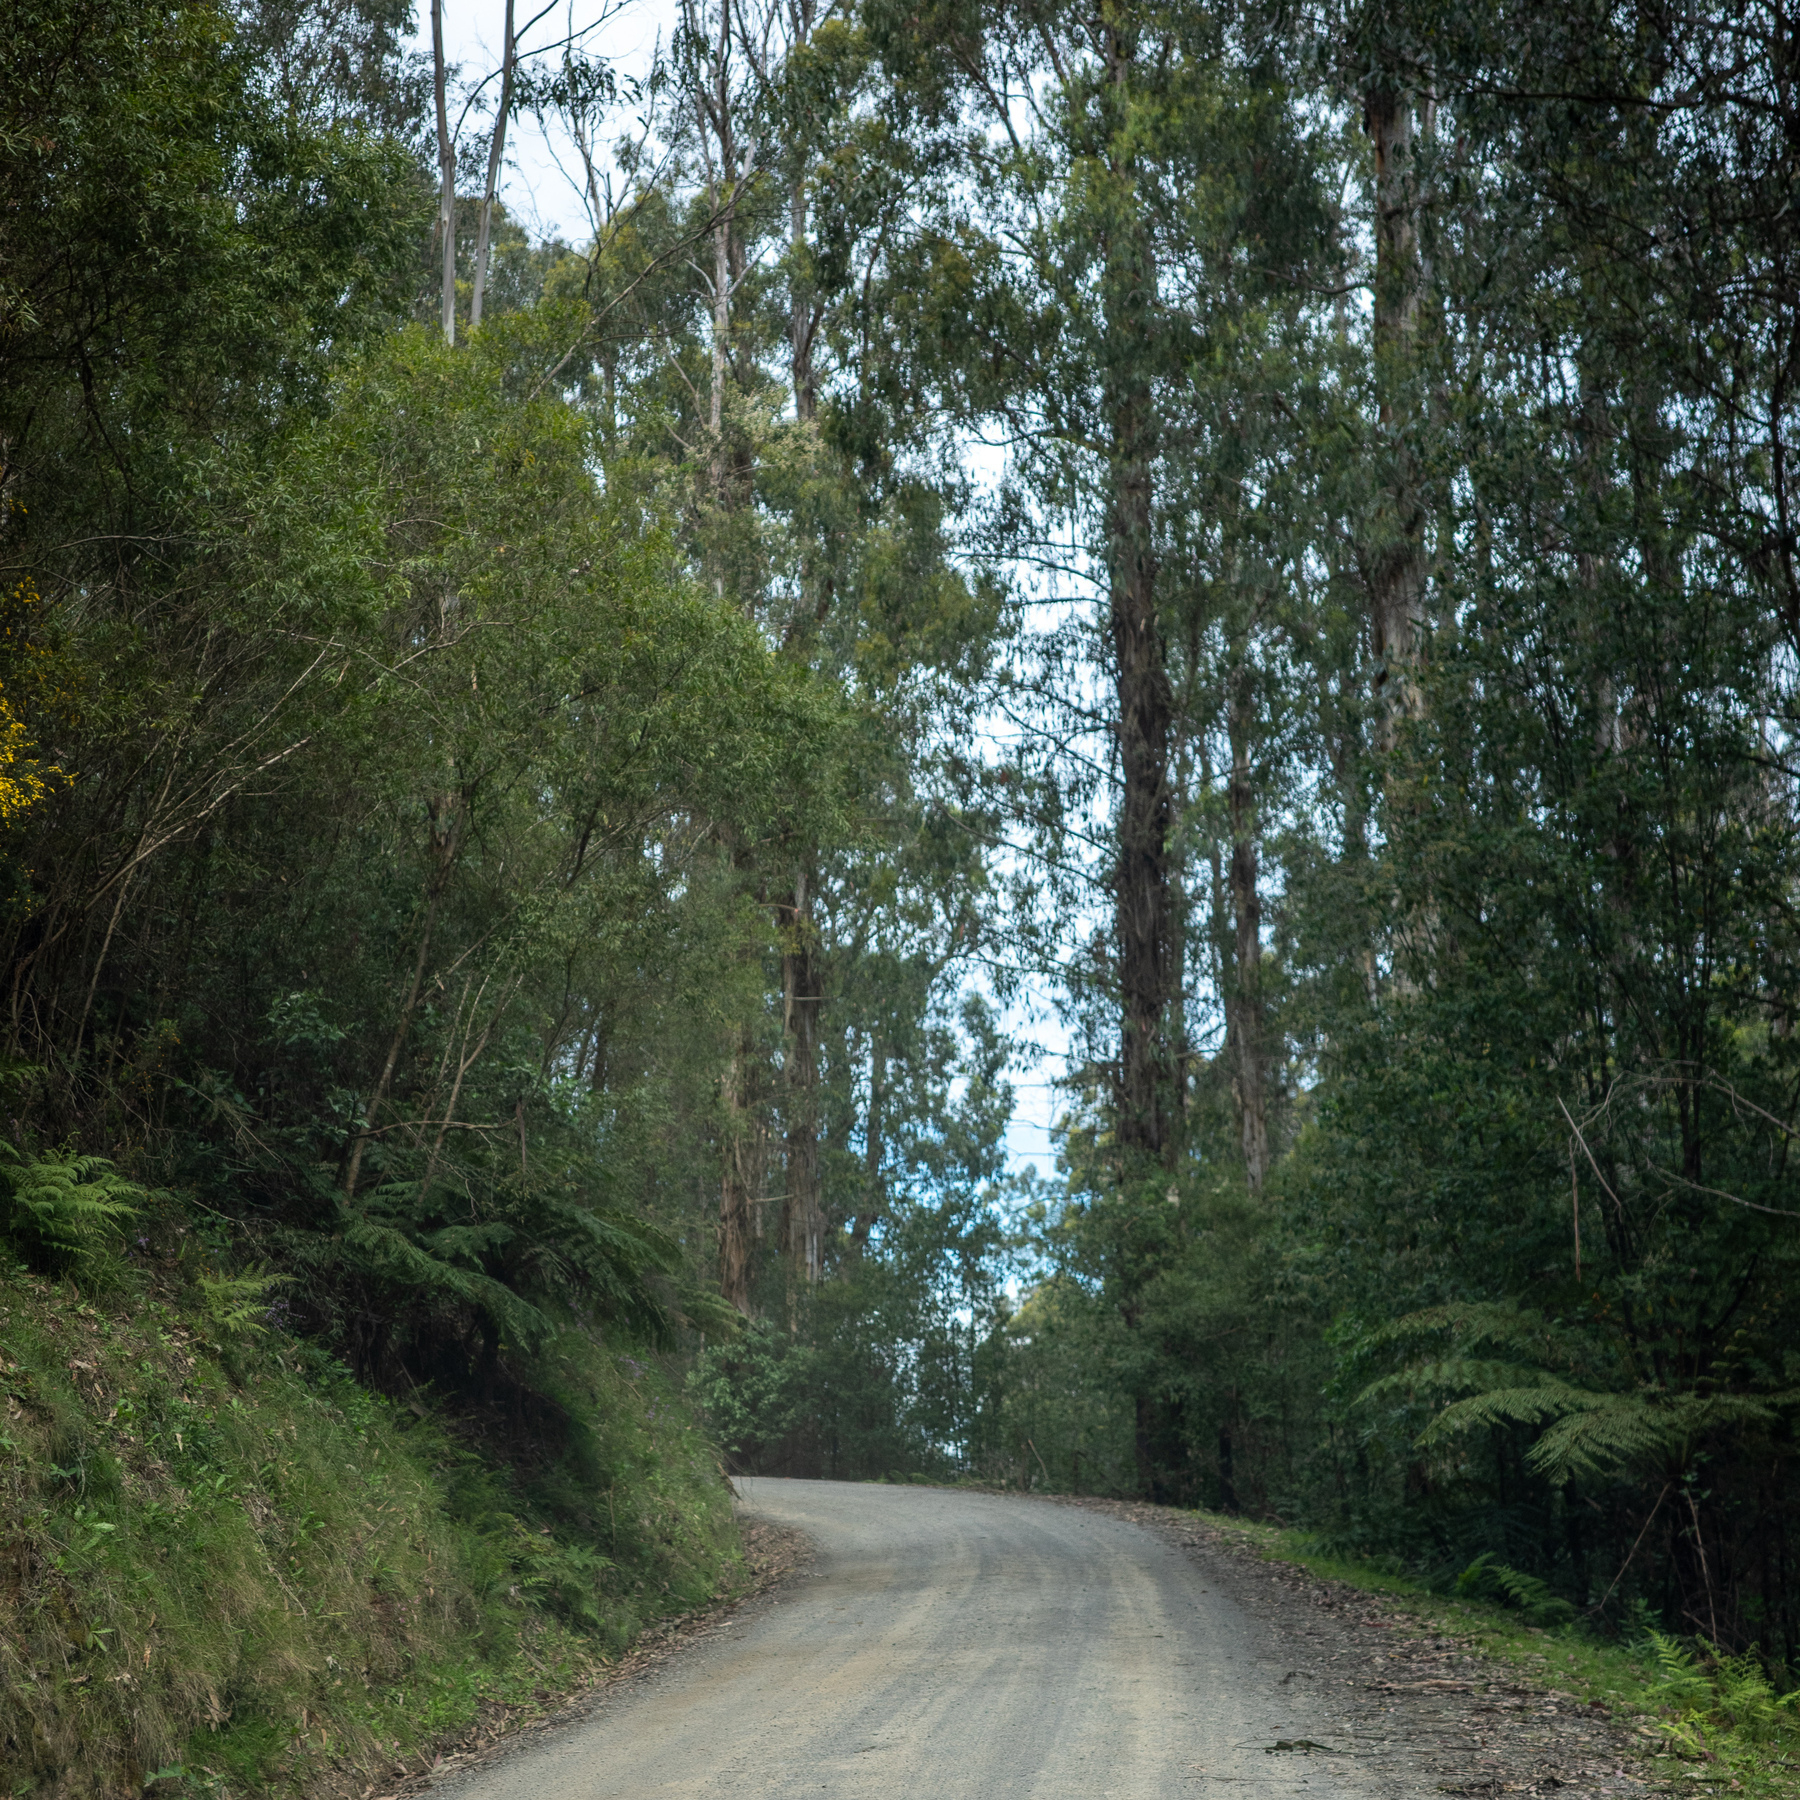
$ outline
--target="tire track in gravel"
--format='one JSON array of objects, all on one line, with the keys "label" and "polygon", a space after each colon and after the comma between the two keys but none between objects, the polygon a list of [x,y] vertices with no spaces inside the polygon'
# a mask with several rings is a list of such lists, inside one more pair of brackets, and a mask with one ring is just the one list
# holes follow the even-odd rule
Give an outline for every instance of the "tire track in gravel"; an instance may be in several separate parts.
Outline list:
[{"label": "tire track in gravel", "polygon": [[931,1488],[757,1479],[740,1483],[748,1518],[806,1534],[815,1556],[782,1586],[495,1756],[439,1776],[432,1786],[454,1800],[739,1800],[1174,1800],[1423,1800],[1564,1794],[1571,1800],[1639,1800],[1651,1786],[1633,1765],[1630,1733],[1567,1695],[1547,1693],[1361,1593],[1252,1556],[1190,1514],[1149,1506]]}]

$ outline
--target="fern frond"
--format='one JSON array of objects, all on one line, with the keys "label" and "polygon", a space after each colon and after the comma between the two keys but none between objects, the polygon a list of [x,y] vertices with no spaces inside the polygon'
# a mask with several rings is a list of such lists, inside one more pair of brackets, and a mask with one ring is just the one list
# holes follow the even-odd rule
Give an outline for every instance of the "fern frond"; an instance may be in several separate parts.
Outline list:
[{"label": "fern frond", "polygon": [[0,1143],[0,1151],[11,1164],[3,1172],[11,1196],[4,1225],[19,1246],[51,1265],[92,1270],[122,1242],[125,1222],[137,1215],[153,1193],[119,1174],[109,1159],[72,1152],[52,1152],[30,1159],[8,1144]]},{"label": "fern frond", "polygon": [[1549,1427],[1526,1455],[1528,1464],[1558,1483],[1573,1474],[1611,1470],[1638,1458],[1668,1454],[1710,1427],[1770,1422],[1784,1396],[1705,1395],[1642,1392],[1590,1395],[1586,1406],[1571,1410]]},{"label": "fern frond", "polygon": [[1428,1336],[1447,1333],[1464,1345],[1489,1344],[1500,1350],[1528,1354],[1533,1362],[1549,1359],[1564,1360],[1578,1348],[1572,1340],[1538,1314],[1507,1305],[1471,1302],[1447,1304],[1410,1313],[1369,1333],[1360,1343],[1364,1349],[1378,1349],[1413,1343]]},{"label": "fern frond", "polygon": [[745,1320],[733,1304],[713,1289],[684,1283],[678,1292],[677,1301],[682,1322],[712,1338],[727,1339],[737,1336],[744,1328]]},{"label": "fern frond", "polygon": [[477,1307],[488,1314],[504,1335],[527,1348],[542,1344],[554,1331],[553,1321],[503,1283],[478,1270],[465,1268],[441,1258],[397,1228],[362,1218],[344,1232],[343,1244],[368,1271],[398,1284]]},{"label": "fern frond", "polygon": [[267,1314],[272,1289],[292,1281],[292,1277],[271,1272],[264,1265],[238,1275],[202,1274],[197,1282],[203,1312],[215,1333],[222,1338],[263,1332],[266,1328],[261,1315]]},{"label": "fern frond", "polygon": [[1462,1390],[1528,1386],[1541,1380],[1541,1371],[1533,1366],[1504,1362],[1454,1358],[1412,1365],[1372,1381],[1356,1397],[1357,1405],[1398,1395],[1411,1398],[1422,1391],[1428,1393]]},{"label": "fern frond", "polygon": [[1417,1440],[1421,1447],[1429,1447],[1465,1430],[1508,1424],[1537,1424],[1592,1405],[1599,1397],[1546,1376],[1536,1382],[1486,1390],[1445,1406]]},{"label": "fern frond", "polygon": [[1647,1635],[1651,1650],[1660,1671],[1660,1678],[1650,1690],[1663,1702],[1685,1709],[1701,1708],[1712,1699],[1712,1683],[1698,1666],[1692,1652],[1674,1638],[1652,1629]]}]

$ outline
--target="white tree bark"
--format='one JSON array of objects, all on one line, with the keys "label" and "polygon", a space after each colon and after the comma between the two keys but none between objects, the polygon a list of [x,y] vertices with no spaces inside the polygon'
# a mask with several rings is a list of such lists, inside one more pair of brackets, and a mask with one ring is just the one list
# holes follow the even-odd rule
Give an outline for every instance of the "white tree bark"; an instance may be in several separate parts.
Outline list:
[{"label": "white tree bark", "polygon": [[515,20],[515,0],[506,0],[504,42],[500,101],[491,139],[486,183],[479,221],[475,265],[472,283],[470,330],[478,329],[481,323],[490,252],[491,226],[510,110],[516,55]]},{"label": "white tree bark", "polygon": [[446,76],[442,0],[432,0],[431,13],[434,65],[434,92],[440,175],[439,228],[442,252],[442,324],[446,343],[455,344],[455,156],[447,119]]}]

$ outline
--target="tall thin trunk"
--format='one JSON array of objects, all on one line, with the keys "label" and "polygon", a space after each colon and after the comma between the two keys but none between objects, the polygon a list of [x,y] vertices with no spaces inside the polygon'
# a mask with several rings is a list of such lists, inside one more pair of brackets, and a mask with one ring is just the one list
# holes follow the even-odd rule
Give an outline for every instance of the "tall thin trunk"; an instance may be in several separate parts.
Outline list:
[{"label": "tall thin trunk", "polygon": [[1261,965],[1261,925],[1256,805],[1250,758],[1254,721],[1246,673],[1237,671],[1231,684],[1227,723],[1232,762],[1227,794],[1231,848],[1228,876],[1234,928],[1234,966],[1227,1008],[1234,1053],[1233,1081],[1247,1181],[1252,1193],[1262,1190],[1269,1159],[1266,1108],[1266,1038]]},{"label": "tall thin trunk", "polygon": [[[790,277],[789,282],[789,327],[791,375],[797,418],[805,423],[817,415],[817,391],[812,350],[815,325],[807,241],[808,197],[803,156],[807,144],[802,139],[789,183]],[[789,54],[802,51],[810,45],[816,17],[816,0],[788,0]]]},{"label": "tall thin trunk", "polygon": [[[794,884],[793,907],[783,969],[788,1025],[787,1074],[789,1090],[788,1151],[790,1230],[796,1262],[810,1282],[822,1278],[825,1227],[818,1153],[818,1049],[823,973],[807,872],[811,855],[804,856]],[[790,274],[790,360],[796,418],[805,423],[816,418],[817,400],[812,363],[812,313],[800,272],[805,263],[808,208],[804,174],[795,173],[789,187]],[[811,545],[802,553],[802,586],[812,591],[812,606],[798,605],[784,637],[784,649],[804,657],[809,623],[823,623],[834,588],[828,571],[819,571]],[[812,6],[804,0],[793,11],[794,28],[802,44],[811,33]],[[878,1145],[879,1126],[871,1123],[871,1132]],[[868,1227],[855,1245],[862,1249]]]},{"label": "tall thin trunk", "polygon": [[[1170,758],[1173,696],[1156,596],[1157,560],[1154,549],[1153,406],[1149,365],[1157,280],[1151,247],[1137,215],[1136,168],[1130,153],[1113,153],[1111,168],[1117,221],[1106,234],[1103,271],[1106,342],[1103,395],[1108,433],[1107,576],[1121,786],[1114,902],[1121,1018],[1116,1132],[1124,1153],[1171,1162],[1178,1134],[1170,1107],[1174,1084],[1168,1034],[1175,913],[1169,847],[1171,827]],[[1129,87],[1136,45],[1124,31],[1110,30],[1106,50],[1113,86],[1122,93]]]},{"label": "tall thin trunk", "polygon": [[442,326],[447,343],[455,344],[455,156],[448,123],[446,96],[446,66],[443,23],[443,0],[432,0],[431,13],[434,64],[434,92],[440,178],[439,229],[442,254]]},{"label": "tall thin trunk", "polygon": [[[1119,1007],[1119,1056],[1114,1098],[1114,1132],[1122,1180],[1130,1188],[1152,1172],[1173,1173],[1180,1146],[1171,1022],[1178,914],[1170,844],[1173,821],[1171,763],[1174,699],[1157,596],[1158,565],[1154,542],[1156,425],[1153,392],[1157,271],[1142,208],[1130,118],[1136,46],[1133,27],[1107,12],[1104,47],[1110,87],[1106,167],[1110,193],[1100,240],[1103,329],[1100,378],[1105,444],[1105,554],[1119,786],[1113,920]],[[1182,1403],[1139,1377],[1132,1396],[1138,1484],[1144,1497],[1162,1502],[1172,1491],[1166,1477],[1184,1462]],[[1143,1267],[1134,1256],[1119,1301],[1121,1321],[1134,1338],[1144,1328]]]},{"label": "tall thin trunk", "polygon": [[[1363,787],[1363,737],[1348,697],[1353,679],[1346,673],[1334,694],[1326,671],[1320,666],[1317,679],[1326,702],[1323,734],[1329,758],[1331,776],[1341,805],[1342,854],[1339,867],[1352,878],[1353,890],[1367,879],[1371,861],[1368,820]],[[1379,970],[1374,946],[1366,934],[1360,934],[1355,954],[1366,996],[1373,1003],[1379,991]]]},{"label": "tall thin trunk", "polygon": [[119,882],[117,895],[92,973],[73,1042],[71,1062],[78,1060],[87,1021],[91,1014],[99,982],[126,899],[132,885],[132,872],[128,872]]},{"label": "tall thin trunk", "polygon": [[506,0],[501,90],[498,111],[491,140],[485,189],[479,220],[475,264],[472,283],[470,329],[478,329],[481,323],[489,260],[491,227],[510,111],[516,55],[515,24],[515,0]]},{"label": "tall thin trunk", "polygon": [[726,450],[724,432],[724,401],[728,364],[731,288],[730,219],[728,211],[722,211],[713,229],[713,270],[711,372],[709,403],[709,433],[711,448],[711,480],[716,502],[722,506],[728,503]]},{"label": "tall thin trunk", "polygon": [[[716,41],[710,48],[710,67],[704,71],[693,97],[706,165],[708,202],[713,212],[712,327],[709,409],[710,475],[715,500],[721,507],[729,504],[724,405],[729,362],[732,299],[734,287],[733,223],[740,175],[731,74],[732,0],[720,0]],[[683,6],[689,30],[697,33],[699,14],[693,6]],[[714,581],[722,596],[723,578],[718,576]]]},{"label": "tall thin trunk", "polygon": [[815,419],[817,407],[816,381],[812,355],[813,317],[809,294],[800,272],[807,261],[807,197],[804,179],[798,175],[791,181],[789,202],[790,253],[793,269],[790,290],[790,361],[796,416],[803,423]]},{"label": "tall thin trunk", "polygon": [[740,1028],[733,1035],[729,1059],[723,1081],[724,1137],[722,1164],[719,1247],[719,1283],[721,1295],[745,1317],[751,1314],[751,1246],[755,1200],[754,1126],[747,1089],[755,1049],[748,1029]]},{"label": "tall thin trunk", "polygon": [[[1115,891],[1115,916],[1121,1012],[1118,1134],[1122,1147],[1161,1159],[1173,1148],[1168,1111],[1172,1084],[1167,1036],[1171,992],[1173,911],[1170,860],[1169,742],[1173,705],[1155,593],[1157,566],[1152,544],[1153,487],[1149,453],[1150,399],[1148,385],[1128,368],[1114,372],[1108,394],[1112,443],[1109,536],[1109,610],[1121,782]],[[1123,323],[1138,324],[1128,310]]]},{"label": "tall thin trunk", "polygon": [[1142,404],[1134,397],[1122,399],[1114,413],[1116,460],[1113,500],[1110,618],[1122,788],[1115,883],[1115,928],[1118,946],[1121,1017],[1118,1131],[1121,1145],[1161,1159],[1173,1147],[1168,1110],[1172,1085],[1167,1038],[1173,913],[1168,846],[1170,822],[1167,757],[1172,704],[1154,595],[1155,564],[1149,548],[1151,487],[1148,465],[1134,454]]},{"label": "tall thin trunk", "polygon": [[[1227,1030],[1226,1061],[1228,1068],[1234,1060],[1233,1013],[1235,1005],[1235,935],[1230,918],[1228,873],[1217,833],[1208,831],[1205,850],[1208,910],[1208,936],[1212,955],[1211,972],[1215,987],[1225,1005]],[[1213,787],[1213,768],[1204,735],[1199,744],[1201,790],[1210,794]]]},{"label": "tall thin trunk", "polygon": [[[419,1193],[422,1200],[429,1191],[450,1130],[455,1123],[455,1112],[462,1085],[469,1071],[479,1060],[523,979],[516,976],[492,1011],[472,1051],[467,1049],[467,1030],[473,1028],[474,1010],[470,1010],[470,1025],[463,1033],[463,1041],[456,1051],[457,1068],[421,1181]],[[522,1113],[520,1130],[522,1169],[525,1155]],[[475,1005],[479,1004],[488,982],[484,976],[481,989],[477,991]]]},{"label": "tall thin trunk", "polygon": [[1424,536],[1426,509],[1414,437],[1419,423],[1419,359],[1425,283],[1419,236],[1414,93],[1383,78],[1366,90],[1364,120],[1374,155],[1376,273],[1373,309],[1373,338],[1379,417],[1387,461],[1380,480],[1380,508],[1367,568],[1375,690],[1382,705],[1382,747],[1391,749],[1399,719],[1417,712],[1420,700],[1417,676],[1426,583]]},{"label": "tall thin trunk", "polygon": [[[1172,923],[1170,937],[1170,1000],[1167,1033],[1171,1086],[1167,1098],[1173,1140],[1179,1144],[1185,1134],[1191,1098],[1192,1050],[1186,1001],[1187,983],[1186,953],[1192,903],[1183,862],[1179,857],[1173,859],[1172,888]],[[1175,815],[1181,817],[1185,809],[1188,784],[1183,777],[1176,788]],[[1173,1167],[1175,1158],[1172,1152],[1168,1159]]]},{"label": "tall thin trunk", "polygon": [[817,1030],[822,999],[809,885],[804,869],[796,875],[792,909],[782,957],[787,1056],[784,1072],[789,1092],[786,1140],[787,1181],[783,1209],[783,1242],[797,1273],[810,1283],[822,1277],[825,1224],[819,1176],[817,1100]]},{"label": "tall thin trunk", "polygon": [[[707,402],[706,484],[713,504],[724,514],[741,506],[747,497],[734,477],[727,442],[726,389],[731,370],[732,301],[744,256],[735,241],[735,205],[751,169],[737,137],[731,64],[733,0],[720,0],[716,31],[706,23],[697,0],[684,0],[679,13],[692,40],[708,45],[688,97],[704,164],[706,200],[712,216],[710,386]],[[724,1084],[725,1140],[722,1172],[719,1258],[721,1292],[743,1314],[750,1314],[756,1243],[763,1237],[762,1185],[766,1151],[761,1055],[753,1031],[745,1024],[734,1029]],[[760,906],[766,903],[752,852],[740,841],[732,854],[734,874]],[[726,556],[715,550],[714,589],[721,601],[726,597]],[[759,598],[751,591],[734,596],[748,617],[756,617]],[[744,946],[746,958],[758,955],[753,945]],[[784,1226],[792,1202],[783,1200]]]}]

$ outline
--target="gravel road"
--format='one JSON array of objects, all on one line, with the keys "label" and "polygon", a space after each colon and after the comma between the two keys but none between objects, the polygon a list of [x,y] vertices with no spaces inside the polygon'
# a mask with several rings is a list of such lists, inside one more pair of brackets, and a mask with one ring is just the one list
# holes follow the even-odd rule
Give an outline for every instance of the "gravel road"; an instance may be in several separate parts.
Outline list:
[{"label": "gravel road", "polygon": [[745,1510],[803,1531],[818,1548],[809,1572],[645,1678],[619,1686],[582,1718],[433,1788],[458,1800],[649,1800],[653,1796],[761,1796],[792,1800],[1089,1800],[1152,1800],[1217,1791],[1233,1800],[1393,1794],[1336,1749],[1320,1691],[1293,1678],[1293,1650],[1279,1624],[1258,1616],[1176,1541],[1119,1516],[1027,1499],[924,1488],[746,1478],[740,1484]]}]

